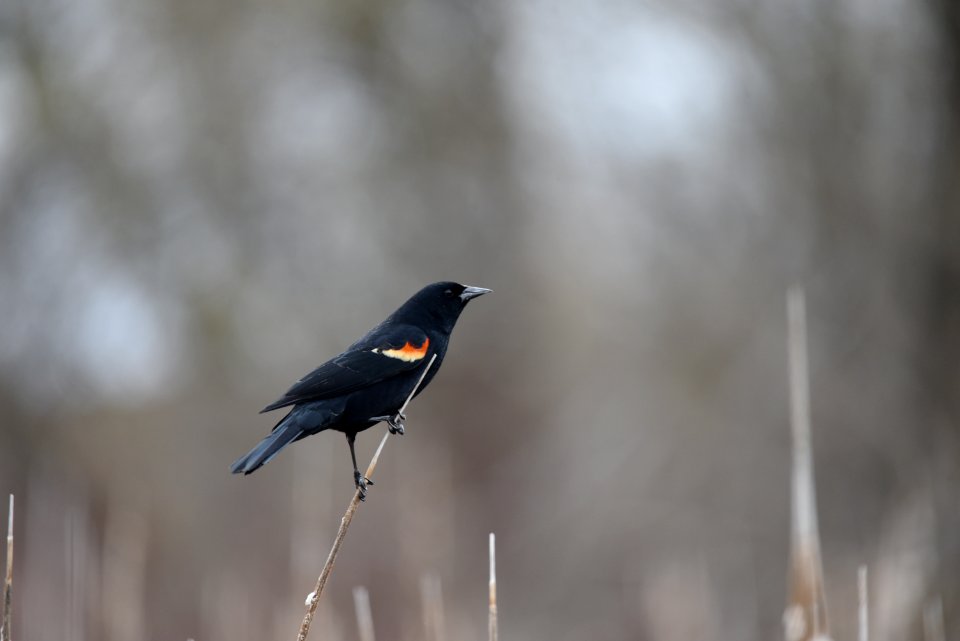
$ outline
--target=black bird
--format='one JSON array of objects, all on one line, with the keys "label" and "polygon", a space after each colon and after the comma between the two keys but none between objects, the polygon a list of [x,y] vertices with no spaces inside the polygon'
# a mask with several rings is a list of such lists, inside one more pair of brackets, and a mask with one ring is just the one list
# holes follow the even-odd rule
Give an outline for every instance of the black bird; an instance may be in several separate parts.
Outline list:
[{"label": "black bird", "polygon": [[289,412],[258,445],[232,465],[231,472],[250,474],[266,463],[288,444],[319,432],[330,429],[345,433],[353,462],[355,484],[364,499],[369,481],[358,470],[354,446],[357,433],[385,420],[392,433],[403,434],[403,417],[397,414],[435,353],[436,359],[416,393],[422,392],[439,370],[448,346],[450,335],[462,311],[470,300],[491,291],[485,288],[464,286],[453,282],[439,282],[424,287],[383,321],[343,352],[300,379],[281,397],[264,408],[261,413],[292,406]]}]

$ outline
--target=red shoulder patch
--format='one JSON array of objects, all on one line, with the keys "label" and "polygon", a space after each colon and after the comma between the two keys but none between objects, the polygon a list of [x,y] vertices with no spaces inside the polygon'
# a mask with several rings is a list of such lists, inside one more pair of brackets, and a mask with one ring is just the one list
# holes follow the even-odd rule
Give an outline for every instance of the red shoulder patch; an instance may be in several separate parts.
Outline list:
[{"label": "red shoulder patch", "polygon": [[408,362],[413,362],[423,359],[426,355],[429,345],[429,338],[425,338],[423,344],[419,346],[412,345],[408,340],[401,348],[379,350],[378,348],[374,351],[388,357],[397,359]]}]

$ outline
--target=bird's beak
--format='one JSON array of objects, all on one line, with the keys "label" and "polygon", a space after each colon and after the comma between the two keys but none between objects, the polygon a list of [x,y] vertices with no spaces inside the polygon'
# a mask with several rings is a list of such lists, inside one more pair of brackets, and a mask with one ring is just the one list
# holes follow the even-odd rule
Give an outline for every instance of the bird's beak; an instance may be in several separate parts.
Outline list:
[{"label": "bird's beak", "polygon": [[479,287],[467,286],[460,295],[461,301],[466,302],[484,294],[492,292],[492,290],[490,289]]}]

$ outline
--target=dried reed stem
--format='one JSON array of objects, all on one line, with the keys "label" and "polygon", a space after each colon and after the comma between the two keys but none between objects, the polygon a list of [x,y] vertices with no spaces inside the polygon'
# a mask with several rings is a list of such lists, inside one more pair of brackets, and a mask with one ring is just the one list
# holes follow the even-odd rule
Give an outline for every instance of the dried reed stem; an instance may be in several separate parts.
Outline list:
[{"label": "dried reed stem", "polygon": [[[308,596],[306,601],[307,611],[299,629],[297,641],[305,641],[307,636],[320,599],[348,529],[360,502],[361,490],[357,489],[343,517],[326,562],[318,578],[313,592]],[[374,472],[382,450],[390,434],[388,430],[383,437],[365,472],[365,478],[370,479]],[[417,383],[397,414],[403,414],[407,406],[419,388],[436,358],[434,354],[424,369]]]},{"label": "dried reed stem", "polygon": [[9,500],[8,525],[6,556],[6,569],[3,594],[3,603],[2,622],[0,622],[0,641],[11,641],[12,637],[11,628],[12,596],[13,566],[14,542],[14,495],[10,493]]},{"label": "dried reed stem", "polygon": [[926,604],[923,610],[923,634],[925,641],[945,641],[946,637],[945,632],[942,597],[938,596]]},{"label": "dried reed stem", "polygon": [[800,641],[828,635],[828,627],[817,516],[811,431],[809,379],[805,302],[802,288],[794,287],[789,290],[787,298],[788,318],[788,338],[792,447],[790,594],[784,618],[786,641]]},{"label": "dried reed stem", "polygon": [[356,586],[353,591],[355,609],[357,618],[360,641],[375,641],[374,627],[368,589],[361,586]]},{"label": "dried reed stem", "polygon": [[423,611],[424,633],[425,631],[424,641],[442,641],[446,638],[445,621],[441,581],[439,576],[429,574],[421,577],[421,594]]},{"label": "dried reed stem", "polygon": [[496,574],[495,533],[490,533],[489,538],[489,608],[488,631],[489,641],[498,641],[497,603]]},{"label": "dried reed stem", "polygon": [[868,573],[866,565],[860,565],[858,571],[858,641],[869,641],[869,612],[868,589]]}]

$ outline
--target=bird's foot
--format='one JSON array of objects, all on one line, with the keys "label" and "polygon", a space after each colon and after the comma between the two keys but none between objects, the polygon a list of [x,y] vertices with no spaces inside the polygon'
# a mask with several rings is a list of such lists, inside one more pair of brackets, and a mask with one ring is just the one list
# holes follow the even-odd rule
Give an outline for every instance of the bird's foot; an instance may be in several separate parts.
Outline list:
[{"label": "bird's foot", "polygon": [[405,434],[405,427],[403,422],[405,418],[402,414],[399,414],[387,420],[388,429],[391,434],[397,434],[401,436]]},{"label": "bird's foot", "polygon": [[406,433],[403,421],[407,418],[404,414],[399,412],[393,416],[384,416],[374,417],[369,420],[384,421],[388,424],[388,430],[390,434],[397,434],[402,436]]},{"label": "bird's foot", "polygon": [[355,485],[359,492],[360,500],[364,502],[367,494],[367,487],[374,485],[374,482],[364,476],[357,470],[354,471]]}]

